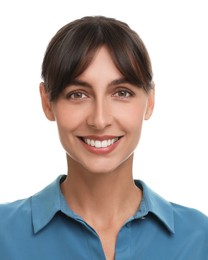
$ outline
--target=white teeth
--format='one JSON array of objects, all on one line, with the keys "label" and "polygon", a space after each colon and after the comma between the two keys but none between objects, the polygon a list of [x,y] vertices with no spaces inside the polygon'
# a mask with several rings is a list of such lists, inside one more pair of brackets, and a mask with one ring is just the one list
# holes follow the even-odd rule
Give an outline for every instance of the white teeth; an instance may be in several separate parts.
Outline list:
[{"label": "white teeth", "polygon": [[94,147],[95,146],[97,148],[103,147],[102,146],[102,145],[101,141],[97,141],[96,139]]},{"label": "white teeth", "polygon": [[105,141],[102,141],[101,146],[104,148],[108,146],[107,140],[103,140]]},{"label": "white teeth", "polygon": [[83,139],[85,143],[91,146],[98,148],[105,148],[111,145],[119,139],[118,137],[115,138],[101,141],[99,140],[94,140],[86,138]]}]

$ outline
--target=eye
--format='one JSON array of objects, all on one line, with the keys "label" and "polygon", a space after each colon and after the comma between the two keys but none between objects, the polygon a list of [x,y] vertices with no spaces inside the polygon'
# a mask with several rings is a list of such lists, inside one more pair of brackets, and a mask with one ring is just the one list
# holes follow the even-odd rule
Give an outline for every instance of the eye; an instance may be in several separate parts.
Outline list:
[{"label": "eye", "polygon": [[127,98],[133,96],[133,93],[131,91],[123,89],[124,90],[119,90],[113,95],[116,97],[123,98]]},{"label": "eye", "polygon": [[74,91],[76,92],[71,92],[66,95],[67,99],[77,100],[81,100],[82,99],[87,98],[87,95],[84,93],[80,91]]}]

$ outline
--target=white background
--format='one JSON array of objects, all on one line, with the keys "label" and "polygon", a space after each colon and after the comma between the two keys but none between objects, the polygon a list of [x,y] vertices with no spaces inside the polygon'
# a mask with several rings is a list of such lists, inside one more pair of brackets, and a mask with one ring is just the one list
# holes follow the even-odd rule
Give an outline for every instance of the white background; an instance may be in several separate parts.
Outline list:
[{"label": "white background", "polygon": [[144,123],[143,134],[140,144],[135,154],[134,177],[143,180],[158,193],[168,200],[199,209],[208,215],[208,190],[207,186],[208,164],[208,87],[207,79],[208,71],[208,8],[204,0],[179,0],[171,1],[167,0],[119,1],[75,1],[51,0],[45,1],[9,0],[0,2],[0,171],[0,202],[11,201],[29,196],[38,191],[52,181],[60,174],[66,173],[65,154],[59,142],[56,125],[46,120],[42,111],[39,95],[40,70],[43,56],[48,42],[60,27],[77,18],[88,15],[103,15],[117,18],[126,22],[141,36],[149,52],[153,64],[154,78],[156,85],[156,107],[152,118]]}]

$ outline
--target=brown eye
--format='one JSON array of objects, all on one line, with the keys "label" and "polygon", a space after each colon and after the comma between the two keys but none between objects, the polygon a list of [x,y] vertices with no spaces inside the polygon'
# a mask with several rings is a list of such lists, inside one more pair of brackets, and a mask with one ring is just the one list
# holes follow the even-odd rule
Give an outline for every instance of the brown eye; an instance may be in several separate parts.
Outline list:
[{"label": "brown eye", "polygon": [[118,91],[114,94],[114,96],[122,98],[127,98],[133,95],[132,94],[130,91],[126,90],[120,90]]},{"label": "brown eye", "polygon": [[68,93],[67,96],[68,99],[72,99],[75,100],[79,99],[83,99],[87,97],[86,94],[82,93],[84,92],[77,92],[79,91],[76,92]]}]

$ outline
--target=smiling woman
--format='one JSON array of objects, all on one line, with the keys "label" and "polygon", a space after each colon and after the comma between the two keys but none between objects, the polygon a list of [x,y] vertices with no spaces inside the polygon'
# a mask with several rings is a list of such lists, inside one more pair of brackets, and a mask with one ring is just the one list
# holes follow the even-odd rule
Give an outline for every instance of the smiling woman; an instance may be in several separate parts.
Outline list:
[{"label": "smiling woman", "polygon": [[[70,167],[71,175],[75,172],[77,177],[79,173],[82,175],[83,170],[76,170],[81,166],[91,172],[115,172],[120,164],[130,164],[130,169],[132,162],[132,154],[138,143],[144,118],[148,119],[153,109],[154,103],[154,90],[149,90],[147,95],[144,89],[129,82],[120,72],[115,65],[106,46],[102,46],[97,50],[93,59],[87,68],[77,78],[67,85],[57,99],[51,102],[48,96],[48,92],[45,92],[45,87],[42,82],[41,89],[44,111],[49,119],[56,120],[59,131],[60,140],[68,155],[68,159]],[[71,160],[77,163],[76,168],[73,172]],[[108,143],[112,144],[105,147],[101,147],[101,140],[103,144]],[[124,175],[132,174],[131,171],[127,171]]]},{"label": "smiling woman", "polygon": [[52,121],[56,121],[61,143],[67,155],[68,170],[67,175],[61,175],[55,181],[40,192],[27,199],[0,206],[0,259],[132,259],[192,259],[203,260],[208,259],[208,218],[199,211],[187,208],[167,201],[155,193],[142,181],[134,180],[132,171],[134,152],[140,140],[143,122],[151,117],[154,107],[154,87],[151,64],[147,50],[139,37],[127,24],[111,18],[97,16],[78,19],[66,25],[58,31],[49,44],[43,61],[42,72],[43,82],[39,83],[43,110],[47,118]]}]

